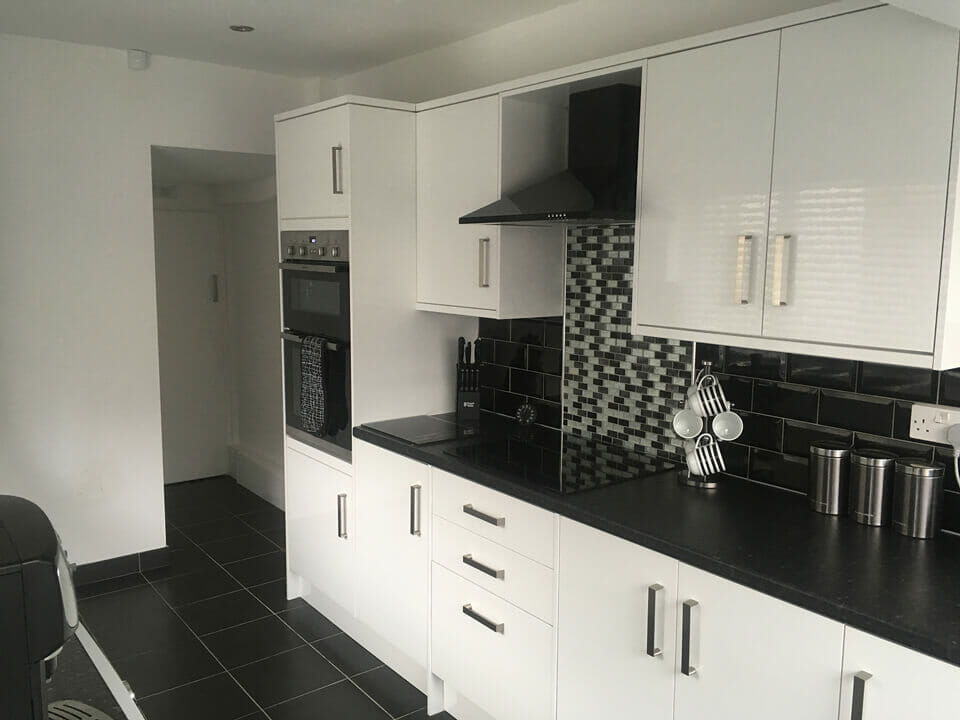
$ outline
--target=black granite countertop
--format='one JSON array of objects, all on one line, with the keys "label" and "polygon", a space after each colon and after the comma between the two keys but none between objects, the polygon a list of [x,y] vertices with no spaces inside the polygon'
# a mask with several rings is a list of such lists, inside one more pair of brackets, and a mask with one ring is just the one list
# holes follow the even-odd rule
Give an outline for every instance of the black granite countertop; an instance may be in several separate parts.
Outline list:
[{"label": "black granite countertop", "polygon": [[926,541],[902,537],[890,528],[864,527],[845,517],[825,516],[809,511],[804,496],[735,478],[722,478],[716,490],[700,490],[681,485],[674,470],[580,493],[564,494],[523,482],[509,472],[471,463],[468,456],[451,455],[447,451],[470,440],[458,440],[417,446],[361,426],[353,429],[356,438],[468,479],[672,557],[690,565],[886,639],[960,666],[960,537],[948,534]]}]

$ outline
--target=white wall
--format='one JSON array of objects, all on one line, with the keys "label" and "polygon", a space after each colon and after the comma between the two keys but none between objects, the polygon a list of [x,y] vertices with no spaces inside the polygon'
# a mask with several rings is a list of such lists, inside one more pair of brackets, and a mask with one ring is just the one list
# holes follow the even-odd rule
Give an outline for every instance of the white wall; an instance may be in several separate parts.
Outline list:
[{"label": "white wall", "polygon": [[825,0],[700,0],[696,2],[653,2],[639,3],[635,0],[581,0],[491,30],[445,46],[401,59],[330,82],[319,78],[309,84],[308,93],[312,102],[347,93],[413,102],[433,99],[586,61],[608,56],[810,7],[826,4]]},{"label": "white wall", "polygon": [[75,561],[84,563],[164,545],[158,358],[150,161],[150,144],[265,153],[273,153],[273,113],[303,104],[303,84],[296,79],[155,56],[146,72],[129,72],[123,51],[0,34],[0,437],[0,492],[27,496],[47,510]]}]

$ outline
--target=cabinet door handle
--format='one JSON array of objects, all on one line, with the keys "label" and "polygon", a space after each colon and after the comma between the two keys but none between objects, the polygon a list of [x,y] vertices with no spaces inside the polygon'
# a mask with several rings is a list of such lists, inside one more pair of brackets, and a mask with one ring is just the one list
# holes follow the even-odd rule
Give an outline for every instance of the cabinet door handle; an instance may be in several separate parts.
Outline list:
[{"label": "cabinet door handle", "polygon": [[469,617],[492,631],[502,634],[504,633],[504,627],[503,623],[495,623],[472,609],[472,605],[469,603],[462,606],[462,612]]},{"label": "cabinet door handle", "polygon": [[682,608],[681,664],[681,673],[689,677],[696,676],[698,672],[699,658],[699,614],[700,607],[697,601],[692,599],[684,601]]},{"label": "cabinet door handle", "polygon": [[337,495],[337,501],[338,537],[345,539],[347,538],[347,529],[346,506],[347,495],[343,493]]},{"label": "cabinet door handle", "polygon": [[502,569],[497,570],[481,563],[473,559],[472,554],[466,554],[462,556],[462,562],[470,567],[474,568],[487,575],[496,579],[504,579],[505,571]]},{"label": "cabinet door handle", "polygon": [[410,534],[416,536],[421,536],[421,485],[413,485],[410,489]]},{"label": "cabinet door handle", "polygon": [[465,504],[462,509],[464,513],[469,515],[489,524],[500,527],[505,527],[505,518],[492,516],[475,509],[472,504]]},{"label": "cabinet door handle", "polygon": [[864,671],[861,671],[854,674],[853,698],[852,703],[851,720],[863,720],[863,709],[865,690],[867,681],[872,678],[872,674]]},{"label": "cabinet door handle", "polygon": [[662,657],[663,624],[662,620],[663,598],[664,587],[658,583],[648,586],[647,611],[647,631],[646,652],[649,657]]},{"label": "cabinet door handle", "polygon": [[343,147],[341,143],[335,146],[332,146],[331,150],[332,180],[333,194],[344,194],[343,183],[343,167],[342,163],[343,153]]},{"label": "cabinet door handle", "polygon": [[787,269],[786,267],[788,252],[787,242],[791,239],[791,234],[776,235],[774,247],[774,259],[772,285],[772,305],[777,307],[787,305],[785,284],[787,280]]},{"label": "cabinet door handle", "polygon": [[211,276],[211,301],[214,303],[218,303],[220,294],[219,289],[219,277],[216,273]]},{"label": "cabinet door handle", "polygon": [[740,304],[749,304],[750,300],[752,247],[753,235],[740,235],[737,242],[735,293],[735,303]]},{"label": "cabinet door handle", "polygon": [[478,267],[479,269],[478,286],[482,288],[489,287],[489,252],[490,238],[479,238],[478,243]]}]

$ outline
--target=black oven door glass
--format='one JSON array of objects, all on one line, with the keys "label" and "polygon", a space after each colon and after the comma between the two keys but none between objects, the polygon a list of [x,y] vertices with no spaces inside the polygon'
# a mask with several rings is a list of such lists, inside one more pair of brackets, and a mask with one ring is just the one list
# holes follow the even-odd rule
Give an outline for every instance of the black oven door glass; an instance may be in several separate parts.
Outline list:
[{"label": "black oven door glass", "polygon": [[328,264],[318,263],[314,265],[298,264],[294,267],[283,267],[283,322],[285,327],[302,334],[312,335],[349,342],[350,333],[349,302],[349,271],[345,264]]},{"label": "black oven door glass", "polygon": [[[300,416],[301,382],[301,342],[291,336],[284,338],[285,413],[286,425],[299,431],[302,435],[299,439],[310,442],[307,436],[327,442],[349,451],[352,444],[350,350],[346,343],[338,343],[335,350],[330,345],[325,349],[326,385],[327,433],[323,435],[308,433],[303,429]],[[315,446],[324,449],[322,445]]]}]

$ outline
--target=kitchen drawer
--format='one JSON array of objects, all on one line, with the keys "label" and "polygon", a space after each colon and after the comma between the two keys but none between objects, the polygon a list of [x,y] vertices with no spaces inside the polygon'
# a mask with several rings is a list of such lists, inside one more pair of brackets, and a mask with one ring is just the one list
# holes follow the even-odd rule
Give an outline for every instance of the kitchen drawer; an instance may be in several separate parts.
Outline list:
[{"label": "kitchen drawer", "polygon": [[552,625],[554,621],[554,605],[553,600],[554,570],[484,538],[442,518],[436,518],[433,525],[433,560],[451,571],[506,600]]},{"label": "kitchen drawer", "polygon": [[[437,564],[432,564],[432,671],[452,688],[498,720],[549,720],[553,712],[553,630],[550,626]],[[479,617],[471,617],[468,612],[474,613]]]},{"label": "kitchen drawer", "polygon": [[433,513],[552,568],[554,564],[554,548],[556,515],[506,495],[441,470],[434,469],[433,494]]}]

